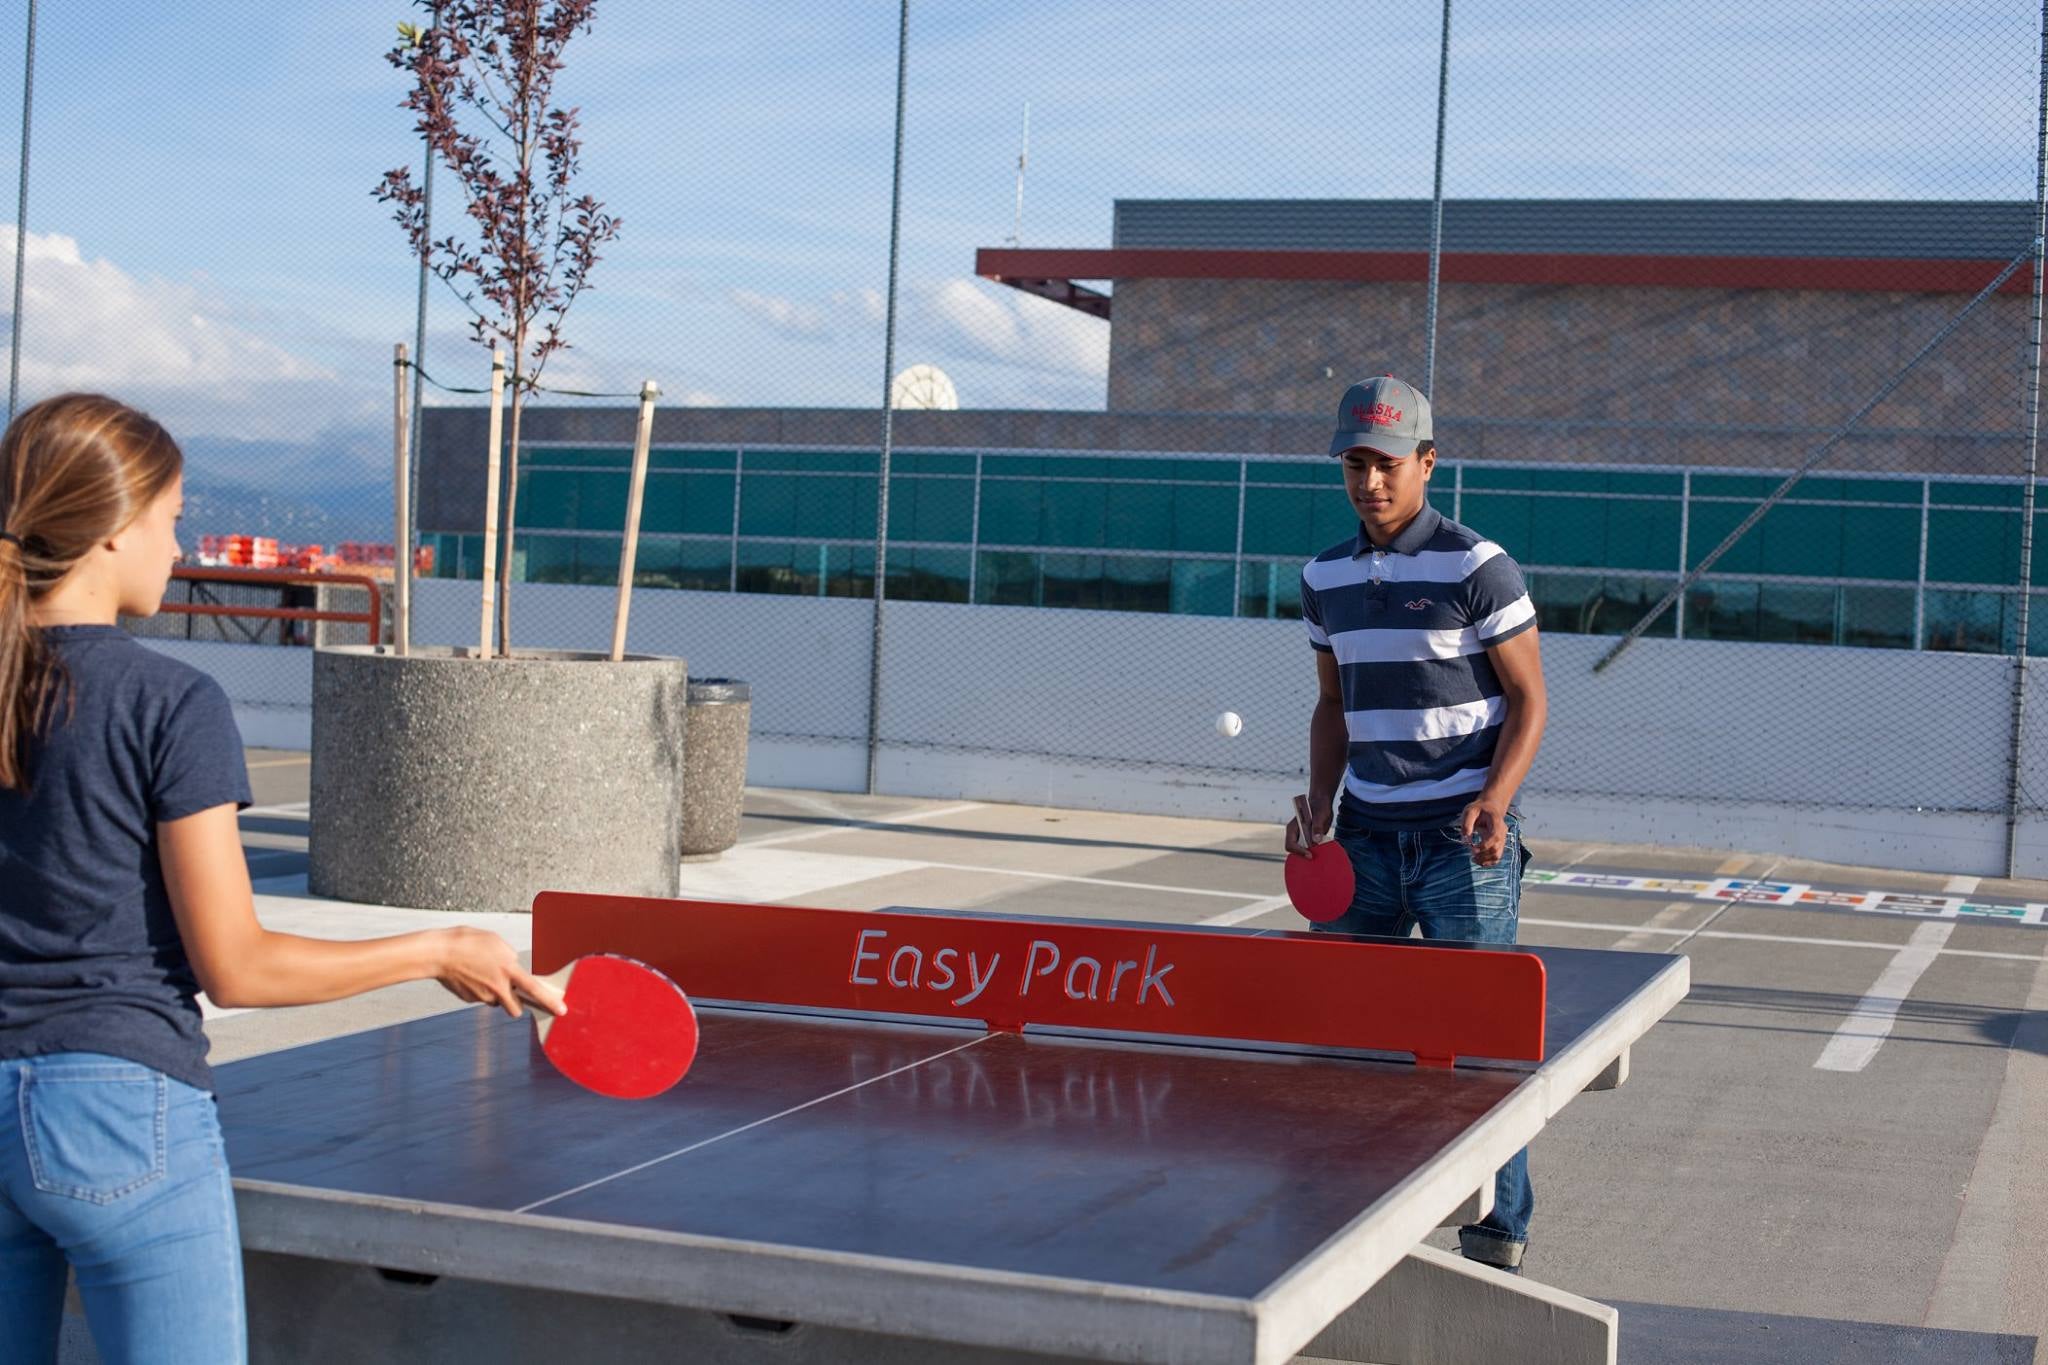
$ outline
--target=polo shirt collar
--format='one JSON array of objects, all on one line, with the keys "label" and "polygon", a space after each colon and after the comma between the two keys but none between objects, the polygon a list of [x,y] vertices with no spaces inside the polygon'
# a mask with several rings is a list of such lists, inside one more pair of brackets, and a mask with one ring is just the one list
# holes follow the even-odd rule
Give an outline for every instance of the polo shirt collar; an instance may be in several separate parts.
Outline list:
[{"label": "polo shirt collar", "polygon": [[1419,554],[1443,523],[1443,516],[1426,501],[1423,508],[1404,530],[1386,547],[1375,546],[1361,521],[1355,540],[1353,554],[1354,558],[1379,548],[1403,555]]}]

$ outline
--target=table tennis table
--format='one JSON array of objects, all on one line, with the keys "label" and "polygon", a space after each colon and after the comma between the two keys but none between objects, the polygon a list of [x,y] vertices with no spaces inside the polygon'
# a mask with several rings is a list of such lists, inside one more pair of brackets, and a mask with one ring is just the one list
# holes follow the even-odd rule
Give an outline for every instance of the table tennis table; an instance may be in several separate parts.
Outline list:
[{"label": "table tennis table", "polygon": [[[1276,1365],[1291,1358],[1397,1362],[1612,1362],[1615,1310],[1421,1245],[1437,1226],[1477,1219],[1490,1204],[1493,1173],[1575,1095],[1625,1080],[1632,1044],[1687,993],[1684,957],[1596,950],[1398,943],[1321,934],[896,910],[879,914],[547,894],[536,901],[535,970],[599,949],[639,957],[673,974],[699,1005],[700,1049],[686,1079],[657,1099],[625,1103],[581,1091],[548,1065],[527,1024],[484,1009],[462,1010],[222,1065],[217,1081],[244,1242],[253,1354],[258,1361],[749,1361],[1001,1365],[1070,1360]],[[1020,983],[1044,1009],[906,1000],[905,981],[938,992],[931,944],[911,960],[907,932],[1031,946]],[[1537,981],[1538,1043],[1522,1061],[1473,1059],[1474,1046],[1525,1047],[1465,1022],[1467,1005],[1440,975],[1481,968]],[[1293,1010],[1301,965],[1375,966],[1320,1024],[1256,1029],[1263,1012]],[[1448,1030],[1443,1047],[1403,1035],[1386,1048],[1302,1042],[1374,1015],[1424,1015]],[[1171,1029],[1074,1026],[1120,990],[1119,1004],[1184,1021]],[[704,925],[726,925],[728,975],[691,976]],[[1263,1007],[1199,1019],[1193,997],[1221,982]],[[1156,957],[1107,985],[1108,953],[1141,941]],[[1235,976],[1199,976],[1204,955]]]}]

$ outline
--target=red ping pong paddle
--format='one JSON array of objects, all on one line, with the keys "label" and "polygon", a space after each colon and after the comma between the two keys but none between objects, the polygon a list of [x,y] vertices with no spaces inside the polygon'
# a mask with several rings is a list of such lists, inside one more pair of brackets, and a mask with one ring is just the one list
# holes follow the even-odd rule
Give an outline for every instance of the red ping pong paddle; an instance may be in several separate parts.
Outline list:
[{"label": "red ping pong paddle", "polygon": [[1314,842],[1307,797],[1296,796],[1295,805],[1302,837],[1311,841],[1309,856],[1288,853],[1284,862],[1284,881],[1289,899],[1298,912],[1313,923],[1329,923],[1341,917],[1351,905],[1355,887],[1354,871],[1346,851],[1334,840]]},{"label": "red ping pong paddle", "polygon": [[558,1017],[534,1008],[539,1038],[548,1059],[569,1079],[599,1094],[622,1099],[643,1099],[658,1095],[684,1077],[693,1062],[699,1040],[696,1015],[685,993],[665,974],[632,958],[599,952],[580,957],[561,970],[542,978],[562,991],[567,1012]]}]

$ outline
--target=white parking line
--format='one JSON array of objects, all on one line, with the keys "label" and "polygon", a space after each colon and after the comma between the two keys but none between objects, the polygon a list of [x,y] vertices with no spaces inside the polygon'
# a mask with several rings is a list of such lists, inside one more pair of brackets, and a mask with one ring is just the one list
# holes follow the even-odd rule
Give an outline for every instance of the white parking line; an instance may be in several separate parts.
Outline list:
[{"label": "white parking line", "polygon": [[1968,896],[1974,894],[1981,883],[1982,877],[1964,874],[1957,874],[1949,878],[1944,886],[1944,894]]},{"label": "white parking line", "polygon": [[1699,903],[1695,901],[1681,901],[1667,904],[1644,923],[1614,943],[1613,949],[1621,951],[1641,951],[1651,949],[1659,937],[1674,932],[1681,934],[1686,931],[1672,929],[1675,923],[1697,908]]},{"label": "white parking line", "polygon": [[837,834],[843,834],[874,826],[896,826],[931,820],[980,808],[983,803],[968,802],[948,806],[871,819],[848,819],[843,823],[821,828],[768,836],[743,841],[743,847],[758,848],[790,844]]},{"label": "white parking line", "polygon": [[1875,982],[1836,1031],[1813,1065],[1815,1069],[1840,1072],[1860,1072],[1868,1066],[1892,1031],[1899,1009],[1919,978],[1935,960],[1955,927],[1953,923],[1924,923],[1917,926],[1909,943],[1899,949]]},{"label": "white parking line", "polygon": [[[1676,938],[1693,938],[1897,952],[1901,946],[1896,943],[1821,937],[1783,935],[1755,932],[1706,930],[1694,931],[1674,929],[1645,929],[1640,932]],[[1618,926],[1611,923],[1524,917],[1519,918],[1520,925],[1611,934]],[[2048,954],[1942,948],[1939,956],[2041,963]]]},{"label": "white parking line", "polygon": [[1290,898],[1285,894],[1263,898],[1238,908],[1199,920],[1198,924],[1206,926],[1228,927],[1241,924],[1290,905]]}]

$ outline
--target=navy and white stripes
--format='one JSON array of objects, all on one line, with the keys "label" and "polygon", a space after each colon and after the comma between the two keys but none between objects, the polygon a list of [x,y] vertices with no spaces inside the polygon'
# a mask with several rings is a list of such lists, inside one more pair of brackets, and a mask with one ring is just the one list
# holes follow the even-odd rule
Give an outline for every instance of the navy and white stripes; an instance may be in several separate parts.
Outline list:
[{"label": "navy and white stripes", "polygon": [[1485,785],[1506,708],[1500,681],[1485,650],[1535,626],[1535,613],[1517,566],[1501,547],[1427,507],[1387,549],[1375,548],[1363,533],[1322,553],[1302,571],[1302,610],[1312,646],[1336,656],[1350,740],[1345,788],[1370,824],[1408,829],[1448,824]]}]

